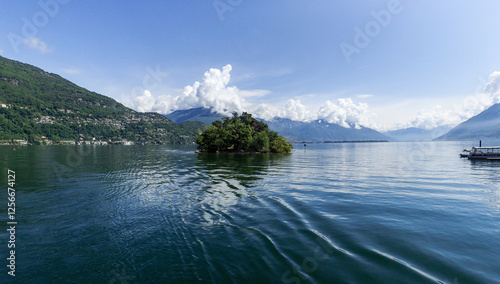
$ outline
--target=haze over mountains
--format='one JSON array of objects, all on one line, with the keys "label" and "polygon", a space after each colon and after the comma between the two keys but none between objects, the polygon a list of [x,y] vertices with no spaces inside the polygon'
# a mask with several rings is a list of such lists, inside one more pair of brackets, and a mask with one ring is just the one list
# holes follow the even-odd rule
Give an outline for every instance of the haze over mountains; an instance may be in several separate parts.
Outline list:
[{"label": "haze over mountains", "polygon": [[434,128],[429,130],[413,127],[402,129],[395,130],[384,132],[384,134],[393,138],[399,141],[429,141],[434,139],[448,132],[453,127],[445,126],[439,126],[441,127]]},{"label": "haze over mountains", "polygon": [[496,140],[500,140],[500,103],[497,103],[475,116],[460,124],[445,134],[437,138],[436,140],[476,140],[481,139]]}]

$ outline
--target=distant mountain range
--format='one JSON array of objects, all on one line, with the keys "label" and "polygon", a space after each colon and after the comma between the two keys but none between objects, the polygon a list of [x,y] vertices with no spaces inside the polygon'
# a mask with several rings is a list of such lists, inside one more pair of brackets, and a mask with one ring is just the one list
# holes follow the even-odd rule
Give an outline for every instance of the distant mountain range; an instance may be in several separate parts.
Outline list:
[{"label": "distant mountain range", "polygon": [[473,141],[482,139],[495,140],[500,140],[500,104],[494,104],[494,105],[477,115],[460,124],[445,134],[435,139],[436,140],[468,140]]},{"label": "distant mountain range", "polygon": [[[313,142],[328,141],[366,141],[370,140],[399,141],[420,141],[443,140],[455,141],[466,140],[475,141],[481,139],[496,140],[500,140],[500,104],[495,104],[486,110],[453,128],[446,126],[439,127],[429,130],[420,129],[414,127],[381,133],[366,127],[361,127],[357,129],[354,127],[346,128],[336,124],[329,123],[319,120],[313,121],[309,123],[296,121],[277,117],[269,121],[263,120],[269,125],[270,129],[278,132],[291,141],[309,141]],[[213,112],[208,108],[195,108],[187,110],[179,110],[165,116],[177,123],[188,121],[200,121],[207,125],[223,117],[223,115]]]},{"label": "distant mountain range", "polygon": [[141,113],[130,109],[110,98],[82,88],[56,74],[50,73],[31,65],[0,57],[0,143],[5,144],[20,141],[36,144],[42,143],[49,144],[64,140],[79,141],[89,141],[100,140],[108,142],[122,141],[126,140],[146,144],[194,143],[197,132],[205,126],[199,122],[187,122],[177,125],[158,113]]},{"label": "distant mountain range", "polygon": [[[395,139],[367,127],[363,127],[355,128],[353,124],[349,129],[336,124],[329,123],[319,120],[313,121],[309,123],[289,120],[289,119],[277,117],[271,120],[261,120],[269,125],[270,129],[277,132],[289,140],[294,142],[307,141],[313,142],[334,141],[395,141]],[[202,107],[185,110],[179,110],[165,116],[177,123],[188,121],[200,121],[208,125],[214,121],[220,119],[223,115],[211,111],[211,109]]]},{"label": "distant mountain range", "polygon": [[400,141],[423,141],[427,140],[444,141],[476,141],[481,140],[496,141],[500,141],[500,104],[497,103],[475,116],[461,123],[454,128],[444,127],[440,127],[430,130],[424,130],[416,128],[410,128],[386,132],[385,134],[394,138]]},{"label": "distant mountain range", "polygon": [[212,109],[199,107],[200,108],[193,108],[185,110],[178,110],[164,116],[176,123],[182,123],[188,121],[196,121],[204,123],[206,125],[210,125],[214,121],[221,119],[226,116],[210,111]]},{"label": "distant mountain range", "polygon": [[393,138],[399,141],[430,141],[446,133],[452,129],[452,127],[445,126],[441,126],[430,130],[427,130],[414,127],[384,132],[384,134]]},{"label": "distant mountain range", "polygon": [[362,126],[356,129],[353,124],[349,129],[336,124],[328,123],[321,120],[316,120],[309,123],[296,121],[284,118],[274,118],[273,120],[264,122],[268,123],[270,129],[276,131],[285,137],[292,141],[309,141],[313,142],[330,141],[393,141],[395,140],[375,130]]}]

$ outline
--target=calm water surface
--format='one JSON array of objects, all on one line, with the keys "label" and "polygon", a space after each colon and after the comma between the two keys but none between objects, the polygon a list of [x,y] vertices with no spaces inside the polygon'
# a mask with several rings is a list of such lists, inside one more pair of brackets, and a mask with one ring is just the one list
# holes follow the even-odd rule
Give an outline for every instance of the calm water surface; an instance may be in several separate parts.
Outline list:
[{"label": "calm water surface", "polygon": [[[190,283],[194,282],[249,283],[500,283],[500,162],[474,162],[458,158],[458,153],[473,143],[455,142],[424,143],[379,143],[295,145],[292,155],[268,155],[194,154],[195,147],[152,146],[29,146],[13,151],[12,146],[0,146],[1,213],[0,256],[2,264],[0,283]],[[16,278],[7,275],[7,168],[16,171],[16,216],[18,223],[16,233]]]}]

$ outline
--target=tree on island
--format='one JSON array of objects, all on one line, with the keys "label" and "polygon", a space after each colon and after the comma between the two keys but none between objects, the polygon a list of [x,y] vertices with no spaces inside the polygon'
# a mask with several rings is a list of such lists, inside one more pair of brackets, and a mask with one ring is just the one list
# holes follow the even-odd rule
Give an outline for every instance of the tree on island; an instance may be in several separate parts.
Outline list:
[{"label": "tree on island", "polygon": [[293,147],[284,137],[279,136],[277,132],[269,130],[268,125],[253,118],[251,114],[244,112],[239,116],[235,111],[232,117],[226,117],[221,120],[214,121],[211,125],[209,125],[201,135],[197,137],[196,141],[199,149],[203,152],[209,152],[213,153],[218,152],[258,152],[265,153],[269,152],[278,153],[289,153]]}]

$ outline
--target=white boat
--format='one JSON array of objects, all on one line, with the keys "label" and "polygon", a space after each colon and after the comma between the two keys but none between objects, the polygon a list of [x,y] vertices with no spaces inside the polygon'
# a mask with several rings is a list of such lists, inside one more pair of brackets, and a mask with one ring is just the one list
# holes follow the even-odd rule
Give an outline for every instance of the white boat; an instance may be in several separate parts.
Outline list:
[{"label": "white boat", "polygon": [[470,160],[500,160],[500,146],[496,146],[492,147],[472,147],[467,157]]}]

